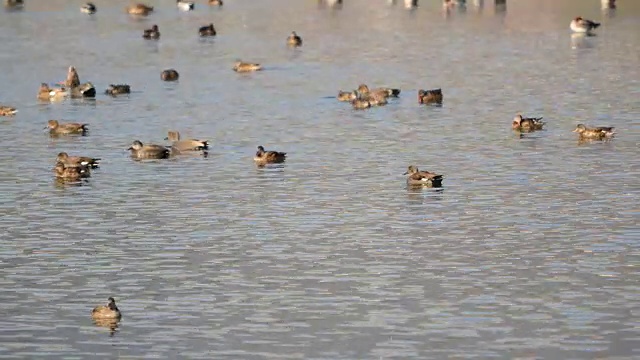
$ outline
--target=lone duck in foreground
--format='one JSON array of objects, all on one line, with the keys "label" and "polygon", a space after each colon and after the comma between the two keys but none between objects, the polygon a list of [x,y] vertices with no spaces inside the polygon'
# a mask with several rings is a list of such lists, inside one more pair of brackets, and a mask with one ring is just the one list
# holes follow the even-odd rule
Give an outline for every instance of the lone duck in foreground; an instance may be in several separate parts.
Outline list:
[{"label": "lone duck in foreground", "polygon": [[423,89],[418,90],[418,104],[436,104],[441,105],[443,101],[443,96],[442,91],[439,87],[438,89],[426,90],[421,90]]},{"label": "lone duck in foreground", "polygon": [[161,79],[164,81],[177,81],[179,78],[179,73],[174,69],[166,69],[168,70],[164,70],[161,74]]},{"label": "lone duck in foreground", "polygon": [[126,84],[110,84],[108,88],[105,90],[105,94],[114,96],[122,94],[129,94],[130,92],[130,86]]},{"label": "lone duck in foreground", "polygon": [[592,30],[594,30],[600,26],[600,23],[597,23],[590,20],[584,19],[579,16],[571,21],[570,26],[571,30],[577,33],[585,33],[590,34]]},{"label": "lone duck in foreground", "polygon": [[87,129],[88,124],[74,123],[60,123],[56,120],[49,120],[45,129],[49,129],[50,135],[86,135],[88,128]]},{"label": "lone duck in foreground", "polygon": [[0,106],[0,116],[11,116],[15,115],[18,111],[16,108],[7,106]]},{"label": "lone duck in foreground", "polygon": [[63,88],[50,88],[46,83],[42,83],[39,89],[37,99],[45,101],[54,101],[63,99],[69,95],[68,91]]},{"label": "lone duck in foreground", "polygon": [[573,132],[577,132],[581,139],[591,139],[600,140],[609,139],[614,136],[614,127],[599,127],[589,128],[582,124],[578,124],[576,128]]},{"label": "lone duck in foreground", "polygon": [[260,64],[254,63],[246,63],[241,61],[237,61],[234,65],[233,70],[237,72],[250,72],[262,70],[262,66]]},{"label": "lone duck in foreground", "polygon": [[90,174],[87,168],[75,166],[66,167],[63,163],[59,162],[54,166],[53,171],[56,178],[65,181],[78,181],[84,178],[90,177]]},{"label": "lone duck in foreground", "polygon": [[88,14],[95,14],[97,10],[96,6],[94,4],[89,2],[89,3],[84,4],[81,8],[81,12]]},{"label": "lone duck in foreground", "polygon": [[160,38],[160,34],[158,26],[154,24],[151,28],[152,29],[145,29],[142,37],[145,39],[152,39],[156,40]]},{"label": "lone duck in foreground", "polygon": [[136,4],[128,6],[126,9],[127,14],[135,15],[146,16],[150,13],[153,12],[154,8],[141,3]]},{"label": "lone duck in foreground", "polygon": [[70,156],[65,152],[60,152],[56,158],[56,162],[62,163],[65,167],[69,167],[86,166],[94,169],[99,167],[100,158],[96,158],[79,156]]},{"label": "lone duck in foreground", "polygon": [[404,173],[404,175],[408,175],[407,180],[407,185],[417,186],[438,187],[442,186],[443,175],[433,173],[426,171],[420,171],[417,167],[413,166],[409,166],[407,172]]},{"label": "lone duck in foreground", "polygon": [[286,159],[286,153],[282,152],[272,151],[265,151],[264,146],[258,146],[257,151],[255,155],[254,160],[257,164],[280,163],[284,162]]},{"label": "lone duck in foreground", "polygon": [[295,31],[292,31],[292,32],[287,39],[287,45],[291,47],[297,47],[302,46],[302,41],[301,37],[297,35]]},{"label": "lone duck in foreground", "polygon": [[152,144],[146,145],[136,139],[128,149],[131,153],[131,157],[138,159],[165,159],[170,157],[171,153],[170,149],[164,146]]},{"label": "lone duck in foreground", "polygon": [[115,303],[115,299],[113,297],[109,297],[108,300],[109,301],[106,306],[102,305],[96,306],[92,311],[91,315],[93,319],[121,319],[121,313]]},{"label": "lone duck in foreground", "polygon": [[535,118],[527,118],[521,117],[523,116],[519,114],[514,117],[512,124],[512,129],[517,130],[523,132],[529,132],[542,129],[545,122],[541,121],[543,117]]},{"label": "lone duck in foreground", "polygon": [[176,0],[177,7],[182,11],[190,11],[194,10],[194,2],[181,0]]},{"label": "lone duck in foreground", "polygon": [[206,26],[203,26],[199,28],[199,34],[201,37],[216,36],[217,33],[215,29],[213,24],[212,23]]},{"label": "lone duck in foreground", "polygon": [[191,139],[187,139],[181,140],[180,133],[177,131],[169,131],[168,136],[164,139],[172,142],[171,147],[176,150],[180,152],[189,151],[202,151],[208,149],[208,141],[204,140]]}]

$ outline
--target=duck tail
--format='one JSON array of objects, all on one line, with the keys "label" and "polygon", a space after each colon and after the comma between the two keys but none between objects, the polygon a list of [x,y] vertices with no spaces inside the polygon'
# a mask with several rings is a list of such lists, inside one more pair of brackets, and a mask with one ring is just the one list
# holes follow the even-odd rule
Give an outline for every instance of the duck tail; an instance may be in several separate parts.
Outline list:
[{"label": "duck tail", "polygon": [[205,140],[206,141],[201,141],[202,145],[198,150],[208,150],[209,148],[209,142]]},{"label": "duck tail", "polygon": [[597,28],[602,24],[593,22],[592,25],[594,30],[595,29]]},{"label": "duck tail", "polygon": [[391,88],[393,89],[389,89],[389,92],[390,96],[394,97],[398,97],[401,91],[400,89],[395,89]]}]

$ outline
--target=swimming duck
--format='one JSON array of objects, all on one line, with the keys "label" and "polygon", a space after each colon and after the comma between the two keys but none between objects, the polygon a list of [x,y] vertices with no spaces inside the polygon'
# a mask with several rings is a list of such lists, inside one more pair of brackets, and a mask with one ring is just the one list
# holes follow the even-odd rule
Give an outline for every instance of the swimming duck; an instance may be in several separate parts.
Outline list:
[{"label": "swimming duck", "polygon": [[132,15],[137,15],[146,16],[150,13],[153,12],[154,8],[146,5],[144,4],[139,3],[137,4],[128,6],[126,9],[127,13],[128,13]]},{"label": "swimming duck", "polygon": [[18,111],[16,108],[7,106],[0,106],[0,116],[11,116],[15,115]]},{"label": "swimming duck", "polygon": [[37,99],[47,101],[51,100],[53,101],[62,99],[69,95],[68,91],[63,88],[50,88],[46,83],[42,83],[39,89]]},{"label": "swimming duck", "polygon": [[94,169],[99,167],[100,158],[96,158],[80,156],[70,156],[65,152],[60,152],[56,158],[56,162],[62,163],[65,167],[82,166],[86,166]]},{"label": "swimming duck", "polygon": [[45,129],[49,129],[50,135],[85,135],[88,131],[88,124],[74,123],[60,123],[56,120],[49,120]]},{"label": "swimming duck", "polygon": [[181,152],[186,151],[200,151],[208,149],[208,141],[204,140],[191,139],[187,139],[181,140],[180,133],[177,131],[169,131],[168,136],[164,139],[172,142],[171,147]]},{"label": "swimming duck", "polygon": [[194,2],[181,0],[176,0],[177,5],[178,9],[179,9],[183,11],[189,11],[194,10]]},{"label": "swimming duck", "polygon": [[161,72],[161,79],[164,81],[177,81],[179,78],[179,73],[174,69],[168,69]]},{"label": "swimming duck", "polygon": [[355,91],[348,92],[344,91],[339,91],[338,96],[337,94],[337,99],[342,102],[350,102],[356,99],[358,96],[357,92]]},{"label": "swimming duck", "polygon": [[372,103],[368,100],[356,98],[351,101],[351,104],[354,109],[361,110],[370,108],[372,105]]},{"label": "swimming duck", "polygon": [[21,9],[24,5],[24,1],[22,0],[5,0],[4,2],[4,6],[9,9],[15,9],[13,10]]},{"label": "swimming duck", "polygon": [[108,88],[105,90],[105,94],[114,96],[122,94],[128,94],[132,91],[130,91],[130,86],[126,84],[110,84]]},{"label": "swimming duck", "polygon": [[426,90],[422,90],[422,89],[418,91],[418,100],[419,104],[442,104],[443,98],[442,90],[440,88],[438,89]]},{"label": "swimming duck", "polygon": [[66,167],[63,163],[57,162],[53,169],[56,178],[61,180],[68,181],[79,181],[80,179],[90,177],[89,172],[85,168],[79,167]]},{"label": "swimming duck", "polygon": [[581,139],[589,139],[602,140],[612,138],[614,135],[614,127],[598,127],[590,128],[582,124],[578,124],[576,128],[573,132],[577,132]]},{"label": "swimming duck", "polygon": [[221,0],[209,0],[209,5],[216,6],[221,6],[223,5],[223,1]]},{"label": "swimming duck", "polygon": [[360,97],[370,97],[379,98],[398,97],[401,91],[400,89],[390,88],[383,87],[370,90],[366,84],[361,84],[357,90]]},{"label": "swimming duck", "polygon": [[158,26],[154,24],[151,28],[152,29],[145,29],[142,37],[145,39],[158,39],[160,38],[160,34]]},{"label": "swimming duck", "polygon": [[254,63],[246,63],[241,61],[237,61],[234,65],[233,70],[237,72],[250,72],[262,70],[262,68],[260,64]]},{"label": "swimming duck", "polygon": [[92,3],[91,2],[84,4],[81,8],[81,12],[88,14],[92,14],[96,13],[97,9],[96,6]]},{"label": "swimming duck", "polygon": [[409,166],[407,172],[404,173],[404,175],[408,175],[407,180],[407,185],[417,185],[431,187],[441,187],[442,185],[443,175],[441,175],[426,171],[420,171],[417,167],[413,166]]},{"label": "swimming duck", "polygon": [[301,37],[297,35],[295,31],[292,31],[292,32],[287,39],[287,45],[291,47],[298,47],[302,46],[302,41]]},{"label": "swimming duck", "polygon": [[76,87],[71,88],[70,94],[72,98],[94,98],[96,95],[96,90],[94,86],[91,82],[87,82]]},{"label": "swimming duck", "polygon": [[170,149],[164,146],[152,144],[146,145],[136,139],[128,149],[131,153],[131,157],[139,159],[165,159],[170,157],[171,153]]},{"label": "swimming duck", "polygon": [[96,306],[92,311],[91,316],[95,319],[120,319],[122,315],[115,303],[115,299],[112,297],[108,297],[108,305],[105,306],[103,305]]},{"label": "swimming duck", "polygon": [[73,88],[79,86],[80,84],[79,76],[74,66],[69,66],[67,76],[63,84],[65,88]]},{"label": "swimming duck", "polygon": [[217,33],[215,29],[213,24],[212,23],[206,26],[203,26],[199,28],[199,35],[202,37],[212,36],[216,36]]},{"label": "swimming duck", "polygon": [[545,122],[541,121],[543,117],[535,118],[526,118],[519,114],[514,117],[512,124],[512,129],[517,130],[523,132],[529,132],[542,129]]},{"label": "swimming duck", "polygon": [[286,153],[282,152],[272,151],[265,151],[264,146],[258,146],[257,151],[254,158],[254,161],[259,164],[276,163],[283,163],[286,159]]},{"label": "swimming duck", "polygon": [[577,33],[585,33],[590,34],[592,30],[594,30],[601,25],[598,23],[585,19],[579,16],[571,21],[570,26],[571,30]]}]

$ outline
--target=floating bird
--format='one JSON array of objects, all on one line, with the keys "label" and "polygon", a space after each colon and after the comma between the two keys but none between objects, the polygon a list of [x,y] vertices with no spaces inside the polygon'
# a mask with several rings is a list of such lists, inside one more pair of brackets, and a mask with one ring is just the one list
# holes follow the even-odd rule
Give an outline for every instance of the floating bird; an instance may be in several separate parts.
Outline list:
[{"label": "floating bird", "polygon": [[85,135],[88,131],[88,124],[74,123],[61,123],[57,120],[49,120],[45,129],[49,129],[50,135]]},{"label": "floating bird", "polygon": [[66,167],[63,163],[59,162],[54,166],[53,171],[56,178],[65,181],[78,181],[83,178],[90,177],[90,173],[85,169],[81,167]]},{"label": "floating bird", "polygon": [[407,172],[404,173],[404,175],[408,175],[407,180],[407,184],[413,186],[441,187],[442,185],[443,175],[438,174],[426,171],[420,171],[417,167],[413,166],[409,166]]},{"label": "floating bird", "polygon": [[108,305],[105,306],[103,305],[96,306],[92,311],[91,316],[95,319],[119,319],[123,316],[120,311],[116,305],[114,297],[108,297]]},{"label": "floating bird", "polygon": [[250,72],[262,70],[262,66],[260,64],[254,63],[246,63],[241,61],[237,61],[234,65],[233,70],[237,72]]},{"label": "floating bird", "polygon": [[7,106],[0,106],[0,116],[11,116],[15,115],[18,111],[16,108]]},{"label": "floating bird", "polygon": [[150,13],[154,11],[154,8],[141,3],[137,3],[139,4],[132,5],[127,7],[126,10],[128,14],[135,15],[146,16]]},{"label": "floating bird", "polygon": [[206,26],[203,26],[199,28],[199,34],[201,37],[216,36],[217,34],[213,24],[212,23]]},{"label": "floating bird", "polygon": [[4,6],[8,9],[18,10],[19,9],[23,8],[24,4],[24,1],[22,0],[5,0],[4,2]]},{"label": "floating bird", "polygon": [[591,31],[594,30],[600,26],[600,23],[597,23],[590,20],[584,19],[579,16],[570,22],[570,26],[571,30],[577,33],[582,33],[591,34]]},{"label": "floating bird", "polygon": [[614,131],[615,127],[598,127],[590,128],[582,124],[578,124],[573,132],[577,132],[581,139],[589,139],[600,140],[609,139],[613,137],[615,132]]},{"label": "floating bird", "polygon": [[194,2],[181,0],[176,0],[177,5],[178,9],[179,9],[183,11],[190,11],[194,10]]},{"label": "floating bird", "polygon": [[81,12],[88,14],[95,14],[97,10],[96,6],[92,3],[91,2],[84,4],[81,8]]},{"label": "floating bird", "polygon": [[254,160],[257,164],[278,163],[283,163],[286,159],[286,153],[282,152],[272,151],[265,151],[264,146],[258,146],[258,150],[255,155]]},{"label": "floating bird", "polygon": [[529,132],[542,129],[545,122],[541,121],[543,117],[535,118],[526,118],[519,114],[514,117],[512,124],[512,129],[517,130],[523,132]]},{"label": "floating bird", "polygon": [[179,73],[174,69],[168,69],[161,72],[161,79],[164,81],[177,81],[179,78]]},{"label": "floating bird", "polygon": [[80,156],[70,156],[65,152],[60,152],[56,158],[56,162],[64,163],[65,167],[82,166],[86,166],[94,169],[99,167],[100,158],[96,158]]},{"label": "floating bird", "polygon": [[176,150],[180,152],[191,151],[200,151],[208,149],[208,141],[204,140],[191,139],[187,139],[181,140],[180,132],[176,131],[169,131],[168,136],[164,139],[172,142],[171,147]]},{"label": "floating bird", "polygon": [[60,100],[68,96],[69,94],[67,90],[63,88],[50,88],[46,83],[42,83],[39,89],[37,98],[40,100],[49,101],[53,101]]},{"label": "floating bird", "polygon": [[221,6],[223,5],[223,1],[221,0],[209,0],[209,5],[216,6]]},{"label": "floating bird", "polygon": [[128,94],[132,91],[130,91],[130,86],[126,84],[110,84],[108,88],[105,90],[105,94],[114,96],[122,94]]},{"label": "floating bird", "polygon": [[295,31],[292,31],[292,32],[287,39],[287,45],[291,47],[298,47],[302,46],[302,41],[301,37],[297,35]]},{"label": "floating bird", "polygon": [[342,102],[350,102],[356,99],[358,96],[357,92],[355,90],[350,92],[343,91],[339,91],[338,96],[337,94],[337,99]]},{"label": "floating bird", "polygon": [[160,34],[158,26],[154,24],[151,28],[152,29],[145,29],[142,37],[145,39],[154,39],[156,40],[160,38]]},{"label": "floating bird", "polygon": [[441,105],[443,101],[442,89],[422,90],[422,89],[418,91],[418,100],[419,104],[436,104]]},{"label": "floating bird", "polygon": [[128,149],[131,153],[131,157],[139,159],[165,159],[170,157],[171,153],[170,149],[164,146],[160,145],[151,144],[145,145],[141,142],[136,139]]}]

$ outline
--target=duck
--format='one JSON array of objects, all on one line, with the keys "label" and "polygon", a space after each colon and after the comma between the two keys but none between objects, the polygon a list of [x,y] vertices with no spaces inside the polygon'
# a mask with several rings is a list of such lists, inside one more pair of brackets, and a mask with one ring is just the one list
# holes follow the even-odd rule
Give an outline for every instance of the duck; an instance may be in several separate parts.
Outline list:
[{"label": "duck", "polygon": [[352,100],[351,103],[352,107],[357,110],[360,110],[367,109],[371,107],[372,107],[372,103],[368,100],[356,98],[357,99]]},{"label": "duck", "polygon": [[0,105],[0,116],[11,116],[15,115],[18,111],[16,108],[8,106],[4,106]]},{"label": "duck", "polygon": [[441,105],[443,101],[443,96],[441,88],[436,89],[428,90],[421,90],[423,89],[418,90],[418,104],[436,104]]},{"label": "duck", "polygon": [[93,319],[119,319],[123,316],[120,311],[116,305],[114,297],[109,297],[107,306],[101,305],[97,306],[92,310],[91,315]]},{"label": "duck", "polygon": [[209,150],[208,141],[204,140],[191,139],[187,139],[181,140],[180,132],[176,131],[169,131],[168,136],[164,139],[172,142],[171,147],[176,150],[180,152],[189,151],[196,151]]},{"label": "duck", "polygon": [[130,94],[131,90],[130,91],[130,86],[126,84],[110,84],[108,88],[105,90],[105,94],[114,96],[122,94]]},{"label": "duck", "polygon": [[84,178],[90,177],[89,172],[85,168],[81,167],[74,167],[76,166],[66,167],[62,162],[57,162],[53,169],[56,178],[61,180],[68,181],[78,181]]},{"label": "duck", "polygon": [[581,139],[591,139],[600,140],[609,139],[613,137],[615,132],[613,127],[598,127],[590,128],[582,124],[578,124],[573,132],[577,132]]},{"label": "duck", "polygon": [[194,10],[194,2],[181,0],[176,0],[177,5],[178,9],[179,9],[183,11],[190,11]]},{"label": "duck", "polygon": [[350,92],[346,91],[342,91],[340,90],[337,96],[337,99],[342,102],[350,102],[356,99],[358,96],[357,92],[355,90]]},{"label": "duck", "polygon": [[438,174],[426,171],[421,171],[415,166],[412,165],[408,167],[408,171],[403,174],[408,175],[407,180],[407,184],[413,186],[441,187],[442,185],[443,175]]},{"label": "duck", "polygon": [[5,0],[4,2],[4,6],[9,9],[13,9],[15,10],[23,8],[24,4],[24,1],[22,0]]},{"label": "duck", "polygon": [[523,132],[529,132],[542,129],[545,123],[545,122],[541,121],[543,117],[534,118],[536,117],[530,118],[526,118],[519,114],[514,117],[512,124],[512,129],[517,130]]},{"label": "duck", "polygon": [[213,24],[211,22],[209,25],[203,26],[199,28],[199,35],[202,37],[212,36],[216,36],[217,34]]},{"label": "duck", "polygon": [[209,5],[216,6],[223,6],[223,1],[221,0],[209,0],[208,3]]},{"label": "duck", "polygon": [[131,153],[131,157],[139,159],[164,159],[169,158],[171,154],[171,150],[165,146],[152,144],[145,145],[141,142],[136,139],[128,149]]},{"label": "duck", "polygon": [[56,162],[62,163],[66,167],[80,166],[84,166],[89,167],[93,169],[99,168],[99,163],[101,159],[100,158],[96,158],[80,156],[70,156],[65,152],[60,152],[56,158]]},{"label": "duck", "polygon": [[37,98],[40,100],[49,101],[54,101],[63,99],[69,95],[68,91],[64,88],[51,88],[45,83],[41,83],[38,94]]},{"label": "duck", "polygon": [[126,7],[126,11],[128,14],[135,15],[146,16],[150,14],[150,13],[154,11],[154,8],[141,3],[136,4],[132,5]]},{"label": "duck", "polygon": [[298,47],[302,46],[302,40],[300,36],[294,31],[293,30],[287,39],[287,45],[291,47]]},{"label": "duck", "polygon": [[142,37],[145,39],[152,39],[156,40],[160,38],[160,34],[158,26],[154,24],[151,28],[152,29],[145,29]]},{"label": "duck", "polygon": [[91,82],[87,82],[76,87],[71,88],[70,94],[71,98],[94,98],[96,95],[96,90],[94,86]]},{"label": "duck", "polygon": [[272,151],[265,151],[264,146],[258,146],[256,154],[255,153],[254,161],[259,164],[276,163],[283,163],[286,159],[286,153],[282,152]]},{"label": "duck", "polygon": [[246,63],[241,61],[237,61],[234,65],[233,70],[237,72],[250,72],[262,70],[262,66],[260,64],[254,63]]},{"label": "duck", "polygon": [[590,20],[584,19],[579,16],[571,20],[570,27],[573,32],[591,34],[591,31],[594,30],[600,26],[600,23],[597,23]]},{"label": "duck", "polygon": [[89,2],[81,6],[81,12],[88,14],[95,14],[97,10],[96,6],[93,3]]},{"label": "duck", "polygon": [[49,130],[50,135],[85,135],[88,131],[88,124],[74,123],[61,123],[57,120],[49,120],[45,129]]},{"label": "duck", "polygon": [[80,82],[78,73],[74,66],[69,66],[67,76],[65,80],[62,84],[67,88],[72,88],[80,86]]},{"label": "duck", "polygon": [[174,69],[167,69],[161,72],[161,79],[164,81],[177,81],[179,78],[179,73]]},{"label": "duck", "polygon": [[362,84],[358,87],[357,91],[360,97],[374,97],[383,98],[394,97],[398,97],[401,91],[400,89],[381,87],[383,88],[377,88],[370,90],[366,84]]}]

